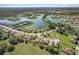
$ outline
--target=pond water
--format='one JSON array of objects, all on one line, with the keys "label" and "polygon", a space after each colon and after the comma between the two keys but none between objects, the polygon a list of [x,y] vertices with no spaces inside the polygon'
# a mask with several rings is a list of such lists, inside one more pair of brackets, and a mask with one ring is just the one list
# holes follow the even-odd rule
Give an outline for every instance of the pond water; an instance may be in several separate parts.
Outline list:
[{"label": "pond water", "polygon": [[48,17],[47,15],[47,19],[53,23],[59,23],[63,21],[64,19],[65,21],[65,18],[55,19],[54,20],[51,16],[53,15],[49,15]]},{"label": "pond water", "polygon": [[[31,24],[32,28],[36,29],[39,28],[45,28],[46,26],[45,22],[42,20],[43,16],[44,15],[39,15],[41,16],[37,16],[37,19],[33,19],[25,18],[21,17],[23,18],[19,18],[21,19],[19,20],[14,21],[5,19],[0,19],[0,23],[5,24],[11,24],[11,25],[15,24],[26,21],[30,21],[34,23],[33,24],[32,26]],[[49,16],[48,14],[47,19],[53,23],[58,23],[62,21],[63,20],[65,19],[62,18],[57,20],[52,18],[50,14]]]}]

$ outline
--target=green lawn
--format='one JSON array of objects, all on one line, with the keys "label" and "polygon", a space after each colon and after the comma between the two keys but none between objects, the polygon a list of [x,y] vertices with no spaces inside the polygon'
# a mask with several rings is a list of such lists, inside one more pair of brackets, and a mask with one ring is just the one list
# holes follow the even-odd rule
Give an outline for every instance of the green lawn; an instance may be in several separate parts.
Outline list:
[{"label": "green lawn", "polygon": [[[49,38],[52,38],[50,39],[55,38],[59,38],[61,41],[60,46],[67,48],[71,48],[76,45],[71,42],[70,41],[70,40],[72,36],[72,35],[68,33],[68,36],[60,34],[55,31],[50,33],[49,34]],[[58,53],[61,55],[65,55],[67,54],[61,51]],[[74,49],[74,51],[75,51],[75,50]]]},{"label": "green lawn", "polygon": [[[43,50],[41,49],[37,46],[33,46],[33,43],[30,43],[30,42],[26,44],[23,42],[24,43],[19,43],[16,45],[15,46],[15,50],[12,52],[5,52],[4,55],[49,55],[51,54],[44,49]],[[4,40],[0,41],[0,43],[5,43],[9,44],[9,39]]]},{"label": "green lawn", "polygon": [[73,48],[71,47],[75,45],[74,44],[70,42],[70,40],[72,36],[71,34],[68,34],[68,36],[60,34],[55,31],[53,33],[52,31],[49,35],[50,39],[51,37],[54,38],[59,38],[61,40],[61,44],[60,42],[61,46],[66,47]]},{"label": "green lawn", "polygon": [[5,55],[49,55],[50,53],[45,50],[41,50],[38,46],[33,46],[32,43],[24,44],[26,43],[21,43],[17,45],[16,44],[16,49],[12,52],[6,52]]}]

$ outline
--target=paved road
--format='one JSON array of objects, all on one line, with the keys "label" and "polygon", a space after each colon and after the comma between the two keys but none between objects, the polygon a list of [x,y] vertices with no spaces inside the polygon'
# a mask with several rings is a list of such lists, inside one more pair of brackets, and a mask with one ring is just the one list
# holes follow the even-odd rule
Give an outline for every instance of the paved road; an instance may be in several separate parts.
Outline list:
[{"label": "paved road", "polygon": [[24,34],[35,35],[41,35],[39,34],[31,33],[27,33],[17,30],[11,28],[3,25],[0,25],[0,29],[3,29],[1,30],[5,29],[5,31],[9,30],[7,31],[13,31],[19,33],[17,32]]},{"label": "paved road", "polygon": [[[35,35],[41,36],[40,35],[43,33],[27,33],[17,30],[10,28],[12,27],[3,26],[5,25],[0,25],[0,27],[3,31],[4,28],[6,32],[7,30],[10,31],[18,32],[24,34]],[[55,30],[51,30],[43,32],[44,33],[48,33],[56,30],[55,28]]]}]

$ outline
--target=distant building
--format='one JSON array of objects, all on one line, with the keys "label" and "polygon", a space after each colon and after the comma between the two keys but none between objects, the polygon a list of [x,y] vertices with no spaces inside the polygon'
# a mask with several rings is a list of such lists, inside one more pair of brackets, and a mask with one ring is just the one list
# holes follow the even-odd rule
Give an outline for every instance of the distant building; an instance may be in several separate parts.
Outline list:
[{"label": "distant building", "polygon": [[76,46],[76,54],[79,55],[79,46]]}]

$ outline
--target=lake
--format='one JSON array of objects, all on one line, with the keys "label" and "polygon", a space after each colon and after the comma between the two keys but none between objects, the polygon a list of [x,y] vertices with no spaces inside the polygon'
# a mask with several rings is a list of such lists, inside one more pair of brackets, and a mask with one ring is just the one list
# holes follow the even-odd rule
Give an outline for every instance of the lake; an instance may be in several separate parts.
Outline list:
[{"label": "lake", "polygon": [[[43,15],[39,15],[39,17],[38,15],[36,19],[31,19],[23,17],[22,17],[18,20],[14,21],[5,19],[0,19],[0,23],[2,24],[6,24],[13,25],[21,22],[28,21],[33,22],[33,25],[30,26],[35,29],[41,28],[45,28],[46,26],[46,25],[42,18],[43,18]],[[64,18],[56,19],[52,19],[54,18],[50,17],[54,15],[49,15],[48,14],[47,19],[53,23],[60,23],[63,19],[64,21]]]}]

